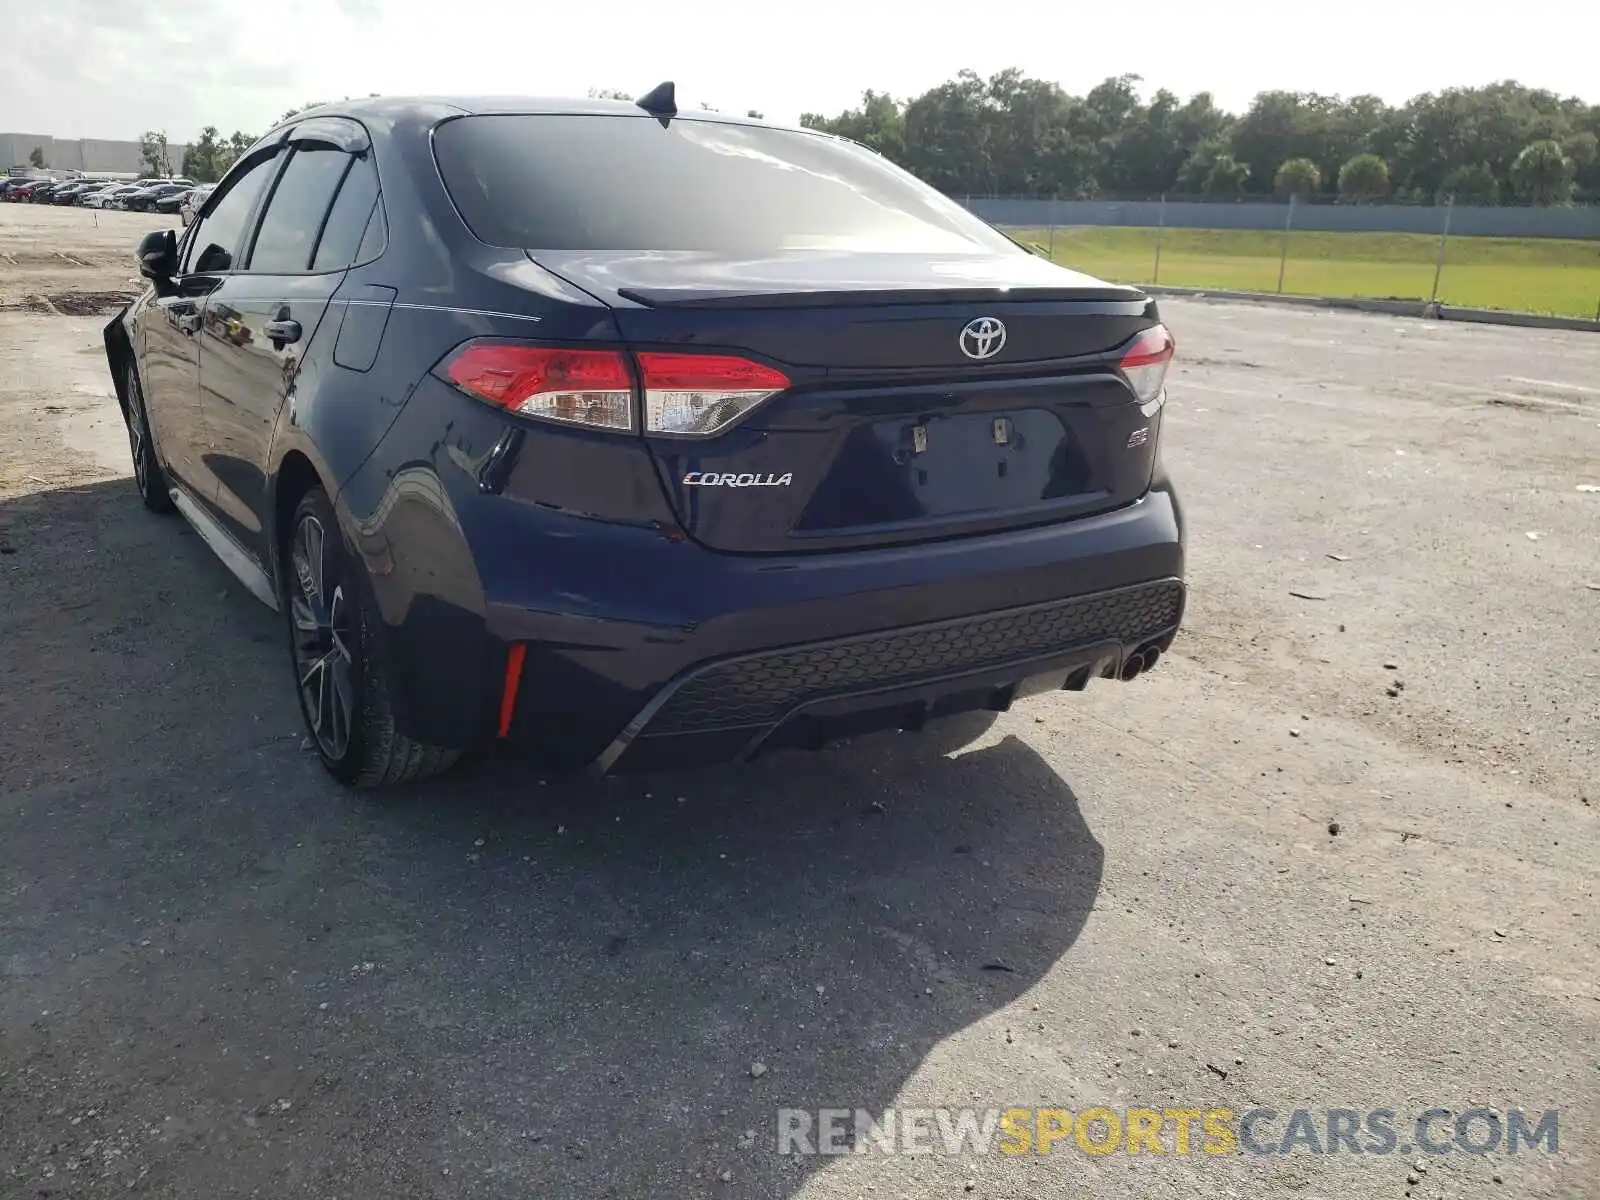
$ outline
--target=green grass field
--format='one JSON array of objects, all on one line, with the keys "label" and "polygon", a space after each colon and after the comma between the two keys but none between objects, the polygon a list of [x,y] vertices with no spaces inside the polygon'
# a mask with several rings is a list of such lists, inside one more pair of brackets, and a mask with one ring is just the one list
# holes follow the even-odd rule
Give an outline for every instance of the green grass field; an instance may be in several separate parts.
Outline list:
[{"label": "green grass field", "polygon": [[[1162,239],[1159,278],[1156,274],[1156,228],[1072,227],[1007,229],[1012,236],[1050,250],[1056,262],[1111,281],[1276,292],[1284,234],[1268,231],[1168,229]],[[1600,241],[1455,237],[1447,245],[1438,297],[1443,303],[1594,318],[1600,305]],[[1438,239],[1426,234],[1291,232],[1283,288],[1286,293],[1335,297],[1426,299],[1432,294]]]}]

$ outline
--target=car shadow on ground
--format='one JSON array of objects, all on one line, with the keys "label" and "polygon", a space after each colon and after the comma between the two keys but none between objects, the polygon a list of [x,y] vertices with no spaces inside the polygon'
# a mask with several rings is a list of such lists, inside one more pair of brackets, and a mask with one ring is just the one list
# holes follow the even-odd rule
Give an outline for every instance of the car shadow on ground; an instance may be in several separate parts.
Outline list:
[{"label": "car shadow on ground", "polygon": [[[428,785],[357,795],[333,786],[303,749],[278,619],[248,598],[182,523],[143,513],[127,480],[0,503],[6,661],[0,669],[0,895],[0,1110],[24,1115],[0,1135],[19,1195],[140,1193],[569,1196],[791,1195],[828,1159],[777,1154],[778,1110],[890,1106],[936,1045],[1014,1004],[1070,949],[1096,900],[1103,856],[1068,785],[1020,740],[993,740],[947,758],[927,735],[883,735],[824,752],[688,774],[607,779],[548,776],[510,754],[485,756]],[[964,1086],[920,1103],[967,1104]],[[1003,1041],[1003,1020],[969,1033]]]}]

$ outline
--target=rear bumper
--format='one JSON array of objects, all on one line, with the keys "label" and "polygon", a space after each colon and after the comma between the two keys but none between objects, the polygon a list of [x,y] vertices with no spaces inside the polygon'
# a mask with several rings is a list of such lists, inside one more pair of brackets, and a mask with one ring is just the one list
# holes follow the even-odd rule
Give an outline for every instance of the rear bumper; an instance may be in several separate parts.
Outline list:
[{"label": "rear bumper", "polygon": [[1005,710],[1020,696],[1064,688],[1083,688],[1091,677],[1116,674],[1131,653],[1168,649],[1181,621],[1186,590],[1180,580],[1168,579],[1027,607],[733,657],[695,666],[664,686],[596,760],[602,770],[659,768],[709,760],[747,759],[774,745],[818,744],[842,732],[891,727],[915,730],[933,718],[976,709]]},{"label": "rear bumper", "polygon": [[949,712],[1005,706],[1033,690],[1082,685],[1150,645],[1166,649],[1182,618],[1185,537],[1181,507],[1171,484],[1160,475],[1142,500],[1117,511],[1056,525],[893,548],[785,556],[717,554],[666,530],[604,522],[450,486],[447,522],[440,490],[395,504],[384,523],[391,535],[367,554],[392,670],[397,716],[405,733],[429,743],[467,748],[497,737],[535,747],[565,765],[620,771],[738,759],[778,746],[881,725],[911,727]]}]

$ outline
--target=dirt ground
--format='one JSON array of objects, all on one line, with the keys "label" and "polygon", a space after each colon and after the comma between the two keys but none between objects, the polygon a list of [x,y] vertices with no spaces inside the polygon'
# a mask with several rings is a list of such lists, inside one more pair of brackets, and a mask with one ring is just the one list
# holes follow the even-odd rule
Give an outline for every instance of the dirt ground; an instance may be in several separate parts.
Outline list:
[{"label": "dirt ground", "polygon": [[[510,757],[474,761],[439,782],[387,795],[349,795],[327,781],[303,745],[280,628],[182,523],[140,508],[107,376],[90,295],[133,289],[132,245],[161,219],[0,204],[0,1197],[622,1197],[1594,1197],[1600,1120],[1600,634],[1600,492],[1600,380],[1600,338],[1240,305],[1164,303],[1179,344],[1164,449],[1190,515],[1192,607],[1175,651],[1147,679],[1030,701],[949,757],[924,736],[898,735],[732,769],[610,782],[540,777]],[[1086,1155],[1067,1140],[1047,1155],[779,1155],[778,1109],[1144,1105],[1275,1109],[1274,1141],[1294,1108],[1431,1109],[1560,1110],[1557,1153]]]}]

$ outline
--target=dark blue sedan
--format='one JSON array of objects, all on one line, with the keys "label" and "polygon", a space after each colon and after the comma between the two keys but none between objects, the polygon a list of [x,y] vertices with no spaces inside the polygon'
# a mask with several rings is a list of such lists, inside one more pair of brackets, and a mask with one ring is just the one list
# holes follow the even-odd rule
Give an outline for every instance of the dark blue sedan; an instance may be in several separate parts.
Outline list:
[{"label": "dark blue sedan", "polygon": [[1157,453],[1172,340],[1149,297],[1048,263],[872,152],[832,135],[677,109],[668,84],[638,100],[370,99],[302,112],[255,144],[228,172],[183,234],[151,233],[138,251],[150,289],[106,328],[105,344],[145,505],[181,513],[260,600],[283,614],[294,684],[321,760],[339,780],[366,786],[419,778],[500,739],[531,747],[557,763],[620,770],[729,759],[967,712],[999,711],[1032,692],[1137,676],[1170,646],[1185,607],[1183,517]]}]

